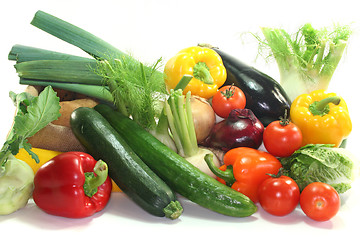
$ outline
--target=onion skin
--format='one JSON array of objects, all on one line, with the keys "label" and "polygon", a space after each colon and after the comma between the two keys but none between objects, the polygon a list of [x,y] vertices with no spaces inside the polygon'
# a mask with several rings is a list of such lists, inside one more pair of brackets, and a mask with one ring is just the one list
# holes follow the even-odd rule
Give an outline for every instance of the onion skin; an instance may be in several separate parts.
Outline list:
[{"label": "onion skin", "polygon": [[231,149],[238,147],[248,147],[258,149],[262,143],[262,139],[264,128],[263,124],[259,121],[250,109],[233,109],[229,115],[229,117],[215,124],[210,133],[208,137],[204,140],[203,145],[207,147],[215,148],[220,149],[223,151],[228,151]]},{"label": "onion skin", "polygon": [[216,116],[214,111],[210,104],[206,101],[206,99],[193,95],[191,98],[191,106],[193,118],[194,126],[197,140],[197,144],[203,142],[205,138],[209,135],[216,121]]}]

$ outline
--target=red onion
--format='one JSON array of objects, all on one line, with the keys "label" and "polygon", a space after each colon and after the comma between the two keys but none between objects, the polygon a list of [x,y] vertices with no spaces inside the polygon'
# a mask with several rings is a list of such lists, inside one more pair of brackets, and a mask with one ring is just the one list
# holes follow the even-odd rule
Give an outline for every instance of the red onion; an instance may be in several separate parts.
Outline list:
[{"label": "red onion", "polygon": [[230,112],[229,117],[215,124],[210,133],[208,137],[204,141],[203,145],[208,147],[220,149],[224,151],[227,151],[233,148],[240,147],[249,147],[257,149],[261,146],[264,128],[263,124],[260,122],[250,109],[235,109]]}]

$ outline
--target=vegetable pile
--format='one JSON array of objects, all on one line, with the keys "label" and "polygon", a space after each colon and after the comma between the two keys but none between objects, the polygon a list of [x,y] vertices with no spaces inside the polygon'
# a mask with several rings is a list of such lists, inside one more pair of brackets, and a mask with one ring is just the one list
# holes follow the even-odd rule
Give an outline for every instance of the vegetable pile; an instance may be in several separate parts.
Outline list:
[{"label": "vegetable pile", "polygon": [[[22,84],[37,87],[41,93],[36,97],[27,92],[19,94],[9,93],[17,108],[14,124],[0,152],[0,214],[9,214],[25,206],[31,197],[40,209],[50,214],[71,218],[89,217],[103,210],[113,193],[120,190],[146,212],[155,216],[177,220],[185,210],[177,198],[178,194],[201,206],[221,214],[234,217],[247,217],[254,214],[260,206],[271,215],[286,216],[299,206],[306,215],[317,221],[330,220],[340,209],[340,195],[349,190],[357,175],[356,159],[339,145],[351,134],[352,122],[344,99],[334,93],[326,93],[326,88],[349,37],[349,31],[345,28],[338,29],[326,55],[325,48],[329,35],[314,29],[308,24],[301,28],[297,39],[293,40],[282,30],[262,28],[264,35],[279,65],[291,64],[284,66],[280,83],[265,74],[222,51],[209,45],[201,45],[185,48],[168,60],[161,70],[162,57],[149,66],[144,64],[84,30],[42,11],[37,11],[31,24],[89,53],[89,58],[15,44],[8,55],[9,60],[16,61],[15,68]],[[46,148],[28,141],[45,128],[59,124],[68,132],[61,139],[75,138],[84,151],[65,150],[61,152],[50,145]],[[291,90],[284,76],[301,69],[295,73],[305,80],[296,92]],[[44,141],[53,142],[51,136],[60,131],[53,128],[41,135]],[[318,76],[320,80],[316,89],[314,82]],[[303,37],[307,46],[299,46]],[[69,101],[63,96],[76,95]],[[266,151],[259,149],[263,145]]]}]

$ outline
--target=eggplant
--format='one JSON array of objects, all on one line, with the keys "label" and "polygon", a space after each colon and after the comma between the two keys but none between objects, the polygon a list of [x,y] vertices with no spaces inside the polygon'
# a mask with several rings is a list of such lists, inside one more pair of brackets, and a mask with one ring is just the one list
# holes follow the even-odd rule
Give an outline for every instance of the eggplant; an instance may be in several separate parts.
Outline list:
[{"label": "eggplant", "polygon": [[274,79],[253,67],[249,66],[225,52],[217,48],[213,48],[221,57],[227,72],[227,79],[223,85],[229,85],[233,84],[241,89],[244,93],[246,97],[246,104],[245,108],[251,109],[255,115],[262,123],[265,127],[273,121],[278,120],[285,115],[285,112],[290,113],[290,109],[291,101],[282,86]]}]

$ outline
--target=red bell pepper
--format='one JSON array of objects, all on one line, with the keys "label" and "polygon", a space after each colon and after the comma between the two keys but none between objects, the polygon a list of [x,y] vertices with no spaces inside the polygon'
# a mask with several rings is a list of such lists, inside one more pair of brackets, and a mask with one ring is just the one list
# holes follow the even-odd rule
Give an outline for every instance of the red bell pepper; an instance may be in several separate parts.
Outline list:
[{"label": "red bell pepper", "polygon": [[246,147],[237,147],[226,152],[223,159],[225,164],[218,168],[213,164],[211,156],[210,155],[205,158],[206,162],[213,173],[217,176],[219,181],[242,193],[248,197],[254,202],[258,202],[258,186],[266,179],[271,177],[267,174],[272,174],[276,175],[282,166],[278,159],[269,153]]},{"label": "red bell pepper", "polygon": [[96,161],[93,157],[88,154],[80,152],[67,152],[56,156],[40,167],[35,176],[34,181],[34,186],[33,197],[34,201],[39,208],[48,213],[54,215],[72,218],[81,218],[90,216],[104,208],[109,200],[111,194],[112,186],[111,180],[108,175],[108,168],[105,162],[100,160]]}]

